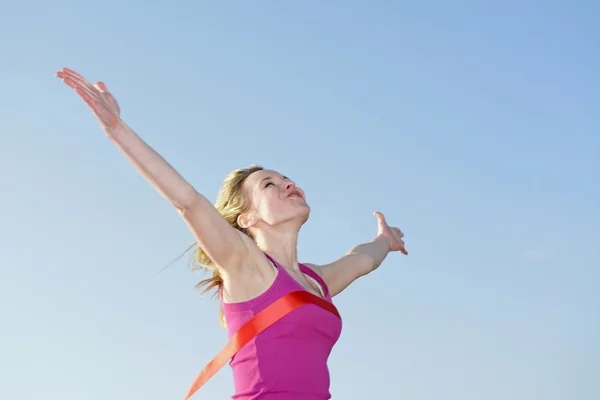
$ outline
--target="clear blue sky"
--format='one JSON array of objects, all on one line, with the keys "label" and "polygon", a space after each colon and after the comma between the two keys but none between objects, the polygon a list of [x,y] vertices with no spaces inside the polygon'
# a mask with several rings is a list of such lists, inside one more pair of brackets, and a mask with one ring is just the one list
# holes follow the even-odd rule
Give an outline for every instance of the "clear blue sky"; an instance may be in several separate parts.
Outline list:
[{"label": "clear blue sky", "polygon": [[[392,254],[378,271],[356,283],[335,300],[344,318],[344,331],[330,358],[333,399],[488,400],[588,400],[600,398],[600,76],[600,5],[591,1],[550,1],[540,6],[531,1],[395,2],[372,1],[232,2],[55,1],[6,1],[0,5],[0,244],[0,312],[0,398],[19,400],[181,399],[193,377],[227,340],[217,323],[217,303],[192,288],[204,275],[190,272],[183,260],[158,275],[159,270],[188,246],[192,237],[172,207],[145,182],[107,140],[83,102],[53,74],[67,65],[94,81],[103,79],[121,104],[123,118],[212,201],[227,171],[256,162],[284,173],[306,190],[313,212],[300,237],[301,261],[319,263],[333,260],[358,243],[371,240],[377,229],[372,212],[378,209],[405,232],[409,257]],[[199,399],[226,399],[233,391],[228,365],[198,395]]]}]

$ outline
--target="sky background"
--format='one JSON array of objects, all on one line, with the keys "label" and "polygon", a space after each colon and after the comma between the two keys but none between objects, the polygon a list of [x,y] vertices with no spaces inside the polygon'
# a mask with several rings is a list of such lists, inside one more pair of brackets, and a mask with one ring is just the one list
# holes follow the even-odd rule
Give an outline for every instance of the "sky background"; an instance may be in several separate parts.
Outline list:
[{"label": "sky background", "polygon": [[[212,201],[228,171],[256,162],[290,176],[305,190],[313,211],[299,238],[301,262],[327,263],[376,235],[375,209],[404,231],[409,255],[391,254],[379,270],[355,283],[335,300],[344,320],[344,331],[330,358],[332,399],[491,400],[593,400],[600,396],[600,3],[591,1],[422,1],[418,2],[298,1],[219,2],[215,1],[0,1],[0,398],[19,400],[181,399],[195,376],[227,340],[217,323],[218,303],[193,289],[204,274],[191,272],[184,260],[157,274],[190,244],[193,237],[172,207],[145,182],[106,138],[84,103],[53,74],[64,65],[93,81],[104,80],[121,105],[123,119]],[[195,396],[199,399],[227,399],[234,389],[228,365]]]}]

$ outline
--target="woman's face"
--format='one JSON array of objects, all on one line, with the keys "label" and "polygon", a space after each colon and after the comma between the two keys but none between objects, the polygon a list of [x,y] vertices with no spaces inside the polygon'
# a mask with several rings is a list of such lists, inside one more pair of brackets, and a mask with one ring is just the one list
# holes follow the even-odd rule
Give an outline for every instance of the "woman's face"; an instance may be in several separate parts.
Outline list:
[{"label": "woman's face", "polygon": [[307,220],[310,212],[310,208],[306,201],[304,192],[292,181],[288,178],[275,171],[269,170],[261,170],[252,174],[245,180],[244,185],[245,190],[251,201],[251,210],[247,213],[250,226],[260,227],[261,222],[270,225],[275,225],[295,220],[301,225]]}]

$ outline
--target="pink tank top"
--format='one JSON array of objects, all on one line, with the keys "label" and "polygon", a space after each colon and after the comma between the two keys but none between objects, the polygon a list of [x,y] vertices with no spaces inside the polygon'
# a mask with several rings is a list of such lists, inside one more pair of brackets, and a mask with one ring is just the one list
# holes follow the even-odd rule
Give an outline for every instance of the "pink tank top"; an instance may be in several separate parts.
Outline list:
[{"label": "pink tank top", "polygon": [[[327,362],[330,352],[341,334],[342,322],[338,317],[316,305],[308,304],[293,311],[261,333],[238,352],[230,362],[233,372],[235,392],[231,399],[256,400],[323,400],[332,398],[329,391],[330,380]],[[251,318],[283,295],[303,288],[277,261],[266,255],[277,268],[277,275],[273,283],[266,292],[249,301],[236,303],[224,303],[223,308],[228,328],[229,337]],[[320,276],[307,266],[300,264],[301,271],[319,283],[327,300],[332,302],[328,288]]]}]

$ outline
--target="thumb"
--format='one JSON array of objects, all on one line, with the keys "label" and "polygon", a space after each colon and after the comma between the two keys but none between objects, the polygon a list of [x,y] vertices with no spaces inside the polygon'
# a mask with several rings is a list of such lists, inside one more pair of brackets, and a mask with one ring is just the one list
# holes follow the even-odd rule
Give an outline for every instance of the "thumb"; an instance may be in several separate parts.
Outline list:
[{"label": "thumb", "polygon": [[93,86],[97,89],[103,94],[104,98],[108,103],[111,108],[112,106],[113,111],[117,113],[118,114],[120,114],[120,108],[117,102],[114,97],[109,91],[105,83],[101,82],[96,82]]},{"label": "thumb", "polygon": [[108,90],[106,86],[103,82],[96,82],[93,86],[97,88],[100,92],[107,92]]},{"label": "thumb", "polygon": [[377,211],[373,213],[376,217],[378,221],[378,228],[379,232],[381,232],[387,227],[387,223],[384,216],[381,212]]}]

